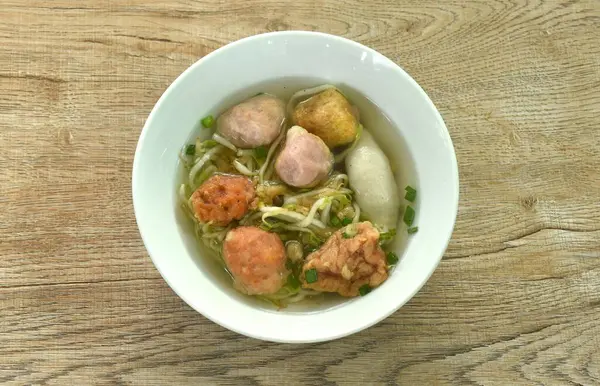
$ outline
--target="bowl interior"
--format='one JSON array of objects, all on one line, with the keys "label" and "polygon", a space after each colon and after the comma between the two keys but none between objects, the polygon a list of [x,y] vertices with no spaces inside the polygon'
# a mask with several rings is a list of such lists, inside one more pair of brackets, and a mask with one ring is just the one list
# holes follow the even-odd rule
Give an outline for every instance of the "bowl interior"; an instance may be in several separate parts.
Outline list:
[{"label": "bowl interior", "polygon": [[[455,156],[449,135],[439,114],[422,89],[398,66],[373,50],[341,38],[317,33],[286,32],[255,36],[236,42],[214,52],[190,67],[171,85],[154,108],[145,125],[136,152],[133,175],[133,200],[140,233],[154,263],[165,279],[184,301],[210,319],[232,330],[257,338],[276,341],[301,342],[329,340],[361,330],[388,316],[414,295],[435,269],[448,243],[456,215],[458,196],[458,176]],[[194,136],[209,135],[200,128],[199,120],[209,113],[216,115],[225,108],[259,92],[269,92],[284,96],[300,89],[323,83],[337,84],[360,108],[363,121],[391,160],[401,192],[406,184],[416,186],[419,192],[416,204],[418,233],[408,238],[403,231],[393,247],[402,259],[388,280],[367,297],[349,300],[328,296],[317,304],[309,303],[277,311],[234,290],[220,264],[198,245],[188,224],[177,204],[176,188],[182,177],[178,157],[181,147]]]},{"label": "bowl interior", "polygon": [[[197,242],[189,219],[180,207],[178,197],[174,195],[172,204],[176,214],[177,220],[185,245],[199,269],[209,274],[208,278],[218,287],[241,302],[249,303],[253,306],[268,311],[276,311],[280,313],[313,312],[320,311],[340,305],[349,300],[339,296],[326,294],[309,301],[290,304],[287,308],[277,310],[274,306],[259,300],[255,297],[246,296],[233,289],[229,275],[225,272],[212,251]],[[416,175],[411,155],[402,136],[392,123],[374,103],[365,97],[358,91],[345,84],[335,84],[353,103],[358,106],[361,114],[361,123],[371,131],[389,157],[395,176],[398,189],[403,190],[406,185],[417,186]],[[199,115],[199,119],[209,114],[217,116],[223,112],[229,107],[253,96],[260,92],[264,92],[278,96],[287,101],[294,92],[311,87],[326,84],[328,80],[315,77],[298,78],[292,77],[279,78],[253,84],[244,90],[239,90],[228,97],[218,105],[207,108],[205,112]],[[203,128],[198,122],[188,138],[188,143],[192,143],[197,137],[209,139],[211,131]],[[399,232],[390,248],[396,251],[404,251],[408,238],[406,232]],[[186,178],[186,173],[182,163],[178,162],[175,173],[180,176],[175,185]]]}]

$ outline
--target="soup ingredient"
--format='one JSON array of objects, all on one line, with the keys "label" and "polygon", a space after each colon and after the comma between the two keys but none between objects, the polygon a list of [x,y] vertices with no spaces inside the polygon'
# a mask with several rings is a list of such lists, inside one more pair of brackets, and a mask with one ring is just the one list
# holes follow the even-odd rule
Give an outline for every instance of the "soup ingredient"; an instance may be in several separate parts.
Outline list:
[{"label": "soup ingredient", "polygon": [[332,218],[331,216],[330,224],[335,227],[340,227],[342,224],[338,217],[337,216],[333,216]]},{"label": "soup ingredient", "polygon": [[185,154],[188,155],[195,155],[196,149],[196,145],[194,144],[190,144],[186,146]]},{"label": "soup ingredient", "polygon": [[396,264],[399,260],[398,256],[393,252],[388,252],[387,256],[386,254],[387,259],[387,263],[390,265],[392,265]]},{"label": "soup ingredient", "polygon": [[410,206],[407,206],[404,213],[403,220],[406,225],[410,227],[413,223],[414,221],[415,213],[414,209]]},{"label": "soup ingredient", "polygon": [[416,227],[411,227],[407,229],[407,233],[409,234],[413,234],[417,232],[418,231],[418,227],[414,226]]},{"label": "soup ingredient", "polygon": [[274,96],[266,94],[261,94],[232,107],[220,116],[217,120],[217,133],[239,148],[246,149],[268,145],[274,141],[280,133],[285,117],[285,105],[283,101]]},{"label": "soup ingredient", "polygon": [[287,133],[284,147],[275,162],[275,169],[279,177],[287,184],[296,187],[302,188],[313,187],[327,178],[333,167],[333,155],[325,143],[318,137],[310,133],[300,126],[293,126]]},{"label": "soup ingredient", "polygon": [[281,240],[276,234],[267,232],[256,227],[242,226],[233,229],[227,233],[223,246],[223,257],[229,271],[233,277],[236,288],[245,294],[256,295],[274,294],[280,290],[286,282],[289,272],[286,266],[285,248]]},{"label": "soup ingredient", "polygon": [[268,153],[268,149],[264,146],[260,146],[254,149],[254,156],[258,159],[262,160],[266,159]]},{"label": "soup ingredient", "polygon": [[213,126],[214,122],[214,117],[211,115],[209,115],[207,116],[201,120],[201,124],[206,128],[210,128]]},{"label": "soup ingredient", "polygon": [[289,192],[289,187],[281,183],[266,182],[258,185],[256,190],[259,201],[268,206],[281,206],[283,203],[283,196]]},{"label": "soup ingredient", "polygon": [[307,283],[312,284],[310,283],[315,283],[318,279],[318,273],[315,267],[306,271],[305,272],[305,279]]},{"label": "soup ingredient", "polygon": [[192,195],[190,199],[194,214],[198,221],[202,223],[211,223],[218,226],[227,226],[231,221],[241,219],[248,211],[250,207],[254,206],[255,190],[253,184],[247,177],[233,175],[217,174],[207,179]]},{"label": "soup ingredient", "polygon": [[[342,235],[345,229],[338,230],[329,238],[321,248],[308,256],[304,265],[301,279],[304,288],[327,292],[336,292],[343,296],[350,297],[359,295],[359,289],[366,284],[371,288],[375,288],[388,278],[386,256],[378,243],[379,239],[379,233],[369,221],[356,224],[351,224],[356,232],[352,238],[344,238]],[[307,278],[307,273],[314,269],[317,274],[316,280],[312,282]]]},{"label": "soup ingredient", "polygon": [[406,186],[405,191],[406,191],[405,198],[407,201],[414,202],[416,198],[417,193],[416,189],[415,189],[410,186]]},{"label": "soup ingredient", "polygon": [[296,263],[302,260],[303,256],[303,247],[301,243],[299,241],[295,240],[291,240],[286,243],[285,248],[286,246],[286,254],[288,258],[289,259],[294,263]]},{"label": "soup ingredient", "polygon": [[333,148],[351,143],[355,138],[357,134],[358,124],[358,120],[353,108],[346,98],[336,89],[332,87],[321,92],[298,104],[293,111],[293,118],[294,124],[300,125],[310,132],[320,137],[329,148]]},{"label": "soup ingredient", "polygon": [[371,292],[372,289],[367,283],[359,288],[359,292],[360,296],[364,296]]},{"label": "soup ingredient", "polygon": [[232,143],[225,138],[216,133],[214,133],[212,137],[212,139],[216,142],[229,149],[235,152],[239,151],[238,150]]},{"label": "soup ingredient", "polygon": [[380,245],[386,244],[390,242],[396,235],[396,230],[395,228],[385,232],[380,232]]},{"label": "soup ingredient", "polygon": [[347,156],[345,163],[350,183],[350,187],[354,190],[356,202],[368,219],[387,230],[393,229],[397,226],[400,201],[395,180],[388,159],[367,130],[364,130],[356,146]]}]

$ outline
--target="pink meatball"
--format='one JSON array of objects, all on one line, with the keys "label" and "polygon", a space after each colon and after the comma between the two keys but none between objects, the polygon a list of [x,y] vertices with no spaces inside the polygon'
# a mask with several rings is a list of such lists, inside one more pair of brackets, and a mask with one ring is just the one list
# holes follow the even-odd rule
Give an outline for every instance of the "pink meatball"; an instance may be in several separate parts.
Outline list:
[{"label": "pink meatball", "polygon": [[261,94],[232,107],[220,116],[217,121],[217,132],[236,146],[240,148],[252,148],[269,145],[275,140],[281,131],[281,128],[285,118],[285,105],[283,101],[274,96],[266,94]]},{"label": "pink meatball", "polygon": [[282,181],[289,185],[301,188],[312,187],[325,180],[333,168],[334,159],[332,154],[327,145],[318,137],[308,132],[300,126],[293,126],[287,133],[284,148],[278,156],[275,162],[275,169]]},{"label": "pink meatball", "polygon": [[278,292],[286,282],[288,271],[285,266],[286,258],[284,245],[278,235],[263,230],[256,227],[243,226],[235,228],[228,232],[223,245],[223,256],[226,264],[233,277],[236,288],[242,292],[250,295],[271,294]]}]

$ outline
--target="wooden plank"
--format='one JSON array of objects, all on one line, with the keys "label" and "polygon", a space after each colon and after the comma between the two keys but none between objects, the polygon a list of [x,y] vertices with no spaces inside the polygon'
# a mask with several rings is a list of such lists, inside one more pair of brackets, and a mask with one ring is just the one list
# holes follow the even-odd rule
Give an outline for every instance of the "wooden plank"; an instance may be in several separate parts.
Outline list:
[{"label": "wooden plank", "polygon": [[597,381],[600,321],[597,317],[600,294],[591,290],[600,283],[600,268],[580,272],[569,277],[527,281],[506,280],[502,283],[484,280],[472,281],[469,274],[460,277],[446,269],[453,262],[445,262],[427,285],[409,304],[380,324],[359,334],[329,343],[297,345],[267,343],[243,337],[217,326],[192,310],[174,295],[161,279],[147,279],[75,284],[37,285],[0,289],[2,324],[2,350],[3,364],[0,368],[0,380],[9,384],[162,384],[166,383],[251,384],[330,384],[354,381],[361,384],[420,383],[483,383],[500,384],[505,382],[554,384],[592,384]]},{"label": "wooden plank", "polygon": [[[600,385],[600,45],[600,8],[596,0],[570,1],[388,1],[339,0],[282,2],[271,0],[226,2],[183,0],[78,1],[2,0],[0,4],[0,327],[0,384],[26,384],[375,384]],[[443,115],[455,144],[461,177],[459,215],[452,240],[440,266],[423,290],[406,306],[379,325],[351,337],[330,343],[296,346],[260,342],[226,331],[190,309],[166,286],[148,258],[137,231],[130,195],[131,166],[138,135],[151,108],[172,80],[197,59],[232,40],[262,32],[289,29],[318,30],[345,36],[377,49],[401,65],[423,86]]]}]

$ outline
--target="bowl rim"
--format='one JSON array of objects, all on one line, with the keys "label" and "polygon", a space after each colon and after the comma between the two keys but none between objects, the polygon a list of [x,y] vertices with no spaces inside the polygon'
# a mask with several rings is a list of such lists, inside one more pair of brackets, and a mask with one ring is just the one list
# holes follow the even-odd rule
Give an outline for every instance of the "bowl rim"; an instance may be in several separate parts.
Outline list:
[{"label": "bowl rim", "polygon": [[[203,56],[184,70],[164,91],[153,107],[144,124],[137,143],[132,168],[132,175],[131,179],[133,208],[139,233],[148,255],[161,276],[172,290],[190,307],[211,321],[234,332],[249,337],[266,341],[285,343],[312,343],[336,340],[351,335],[368,328],[382,321],[397,311],[418,293],[429,279],[440,263],[452,237],[458,213],[460,183],[458,165],[454,146],[446,125],[438,109],[423,89],[400,65],[374,49],[347,38],[331,34],[320,32],[296,30],[269,32],[248,36],[226,44]],[[366,51],[387,61],[411,83],[431,107],[436,119],[443,129],[444,139],[450,145],[448,149],[451,160],[452,180],[455,186],[455,199],[452,203],[452,211],[453,215],[447,236],[445,234],[443,247],[434,264],[432,264],[421,282],[410,291],[410,295],[392,307],[359,326],[349,329],[341,329],[338,333],[312,339],[290,337],[285,339],[261,335],[248,330],[243,330],[234,326],[226,320],[217,318],[207,312],[203,312],[197,308],[185,293],[179,289],[177,284],[170,280],[159,267],[158,261],[151,251],[150,242],[143,234],[139,212],[141,203],[136,205],[136,198],[139,194],[136,189],[136,182],[139,178],[140,158],[139,154],[149,130],[150,125],[161,106],[178,84],[184,81],[188,74],[213,57],[253,40],[267,39],[274,36],[281,37],[316,36],[330,40],[335,43],[345,44]]]}]

